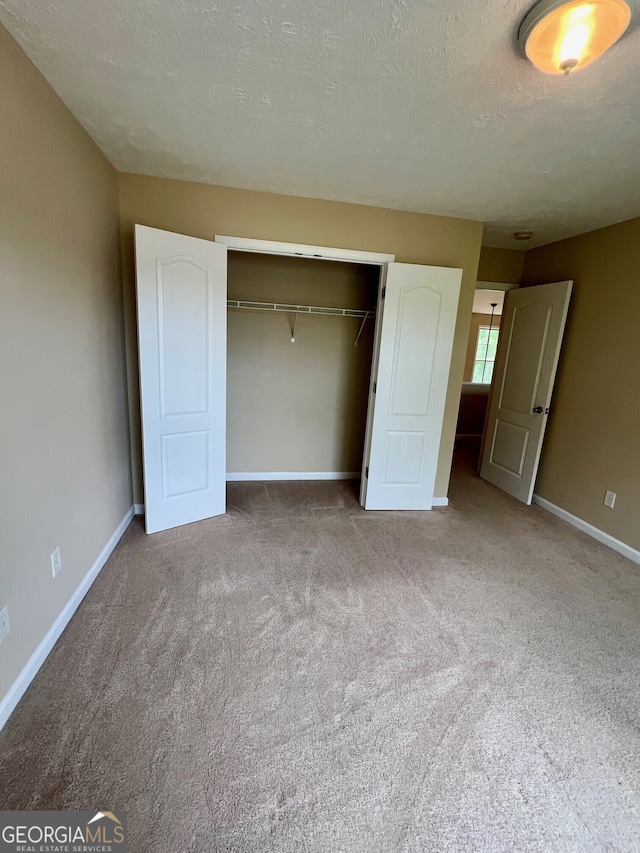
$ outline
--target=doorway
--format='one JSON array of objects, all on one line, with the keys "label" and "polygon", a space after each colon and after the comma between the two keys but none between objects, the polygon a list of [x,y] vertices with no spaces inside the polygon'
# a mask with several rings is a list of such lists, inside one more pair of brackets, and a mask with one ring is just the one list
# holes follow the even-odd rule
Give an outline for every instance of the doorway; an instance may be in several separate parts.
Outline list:
[{"label": "doorway", "polygon": [[237,251],[228,254],[227,379],[227,480],[359,479],[361,474],[374,337],[375,318],[381,270],[377,265]]},{"label": "doorway", "polygon": [[506,291],[519,287],[517,284],[478,282],[474,295],[461,392],[460,405],[456,429],[455,452],[464,462],[464,466],[477,471],[479,467],[482,439],[493,378],[493,374]]}]

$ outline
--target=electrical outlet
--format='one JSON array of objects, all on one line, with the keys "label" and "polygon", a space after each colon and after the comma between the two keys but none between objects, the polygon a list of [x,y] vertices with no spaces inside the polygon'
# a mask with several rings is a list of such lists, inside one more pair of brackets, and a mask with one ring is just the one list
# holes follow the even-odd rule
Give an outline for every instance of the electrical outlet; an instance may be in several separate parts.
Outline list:
[{"label": "electrical outlet", "polygon": [[10,631],[9,617],[8,612],[8,604],[0,611],[0,643],[6,638]]},{"label": "electrical outlet", "polygon": [[604,505],[608,507],[613,509],[615,504],[616,497],[616,493],[608,490],[605,493],[604,502],[603,500]]},{"label": "electrical outlet", "polygon": [[55,577],[61,569],[61,556],[60,547],[57,547],[51,555],[51,564],[53,577]]}]

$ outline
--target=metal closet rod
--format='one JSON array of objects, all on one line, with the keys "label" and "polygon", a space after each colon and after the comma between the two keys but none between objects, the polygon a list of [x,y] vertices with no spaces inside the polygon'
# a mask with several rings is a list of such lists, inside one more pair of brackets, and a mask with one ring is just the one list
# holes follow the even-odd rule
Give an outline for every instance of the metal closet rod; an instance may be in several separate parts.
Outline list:
[{"label": "metal closet rod", "polygon": [[295,343],[295,331],[297,318],[300,313],[330,316],[337,316],[357,318],[362,320],[354,345],[357,346],[367,319],[375,317],[375,312],[365,310],[337,308],[279,303],[267,303],[227,299],[227,308],[269,311],[278,311],[295,315],[291,330],[291,342]]}]

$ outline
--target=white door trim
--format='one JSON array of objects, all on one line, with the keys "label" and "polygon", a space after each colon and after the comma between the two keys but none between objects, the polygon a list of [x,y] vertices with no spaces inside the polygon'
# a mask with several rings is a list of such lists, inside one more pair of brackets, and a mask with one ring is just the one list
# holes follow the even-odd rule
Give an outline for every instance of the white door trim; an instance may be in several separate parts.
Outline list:
[{"label": "white door trim", "polygon": [[329,260],[345,262],[378,265],[383,265],[395,261],[395,255],[391,254],[367,252],[357,250],[308,245],[220,235],[214,235],[215,242],[226,245],[229,250],[311,258],[319,260]]},{"label": "white door trim", "polygon": [[476,289],[503,291],[505,292],[510,290],[519,288],[520,284],[514,283],[494,282],[490,281],[476,280]]}]

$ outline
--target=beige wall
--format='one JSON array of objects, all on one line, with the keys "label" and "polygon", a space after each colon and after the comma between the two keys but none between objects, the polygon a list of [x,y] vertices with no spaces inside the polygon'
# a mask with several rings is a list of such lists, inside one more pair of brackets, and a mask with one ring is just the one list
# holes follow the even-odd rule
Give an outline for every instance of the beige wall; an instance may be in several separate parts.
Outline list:
[{"label": "beige wall", "polygon": [[[574,279],[574,288],[536,490],[539,495],[636,549],[640,549],[640,526],[638,522],[640,486],[640,261],[640,219],[635,219],[527,252],[523,284],[536,284],[567,279]],[[603,506],[604,491],[608,489],[618,493],[615,508],[611,510]]]},{"label": "beige wall", "polygon": [[483,281],[520,284],[525,258],[525,252],[516,250],[482,247],[479,263],[478,274],[478,280]]},{"label": "beige wall", "polygon": [[[472,313],[471,319],[463,376],[463,382],[471,382],[472,378],[479,327],[484,325],[489,326],[491,319],[491,314],[484,314]],[[501,315],[494,315],[492,323],[492,328],[499,328],[501,319]]]},{"label": "beige wall", "polygon": [[[361,321],[357,319],[299,315],[295,328],[295,343],[290,342],[293,315],[249,310],[230,310],[228,316],[227,429],[227,470],[231,472],[314,472],[359,471],[361,467],[373,339],[373,321],[367,321],[357,346],[353,346]],[[347,308],[375,309],[379,278],[379,267],[235,252],[230,252],[228,276],[229,299]]]},{"label": "beige wall", "polygon": [[483,226],[479,222],[326,201],[293,197],[127,174],[120,174],[119,179],[124,287],[135,501],[142,502],[142,491],[133,255],[133,223],[138,223],[208,239],[219,234],[393,253],[398,261],[463,268],[463,278],[435,493],[443,497],[447,492],[461,383]]},{"label": "beige wall", "polygon": [[[114,170],[8,34],[0,26],[0,106],[3,128],[0,137],[0,284],[2,292],[0,318],[1,471],[0,476],[0,608],[8,603],[11,631],[0,647],[0,698],[5,695],[131,506],[131,493],[118,235],[117,177]],[[53,580],[49,556],[56,546],[61,548],[62,570]]]}]

